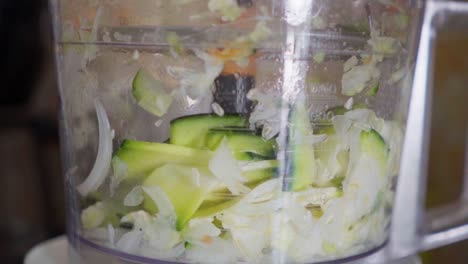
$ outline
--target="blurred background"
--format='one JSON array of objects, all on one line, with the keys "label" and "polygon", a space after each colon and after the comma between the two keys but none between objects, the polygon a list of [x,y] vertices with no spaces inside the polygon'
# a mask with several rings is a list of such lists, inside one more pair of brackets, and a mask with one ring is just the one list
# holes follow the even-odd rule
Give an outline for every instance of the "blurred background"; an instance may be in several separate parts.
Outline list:
[{"label": "blurred background", "polygon": [[[0,263],[22,263],[24,255],[30,248],[42,241],[65,233],[65,218],[62,173],[60,167],[59,143],[57,127],[57,89],[53,55],[51,23],[47,7],[47,0],[16,0],[14,1],[0,1],[0,48],[3,57],[0,61],[0,77],[3,87],[0,99],[0,206]],[[431,133],[428,204],[429,208],[456,200],[460,193],[461,179],[464,173],[465,147],[468,131],[468,32],[457,32],[447,29],[437,38],[435,75],[434,109]],[[425,264],[451,263],[456,264],[468,263],[468,241],[421,254]]]}]

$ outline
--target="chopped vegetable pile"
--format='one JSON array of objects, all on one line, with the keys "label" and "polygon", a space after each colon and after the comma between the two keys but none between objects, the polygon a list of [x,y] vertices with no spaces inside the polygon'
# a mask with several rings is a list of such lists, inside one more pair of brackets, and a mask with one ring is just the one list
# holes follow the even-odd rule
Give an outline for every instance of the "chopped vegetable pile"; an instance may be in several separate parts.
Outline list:
[{"label": "chopped vegetable pile", "polygon": [[[379,117],[364,98],[378,98],[384,85],[394,84],[404,77],[407,68],[392,70],[394,74],[383,83],[380,64],[401,50],[399,40],[372,32],[366,44],[368,54],[352,55],[341,61],[343,70],[337,82],[342,86],[335,94],[343,104],[326,110],[331,116],[318,120],[312,119],[314,104],[300,98],[293,102],[285,102],[279,90],[262,89],[256,82],[255,59],[261,51],[253,48],[273,33],[266,18],[251,27],[251,32],[234,40],[241,48],[202,49],[184,46],[176,32],[168,32],[167,39],[170,50],[167,55],[182,60],[190,56],[202,63],[195,69],[166,64],[167,75],[177,83],[177,88],[169,87],[169,81],[160,80],[161,73],[139,64],[130,83],[129,101],[148,118],[149,132],[157,134],[163,130],[169,137],[163,142],[151,142],[130,134],[120,135],[112,129],[113,120],[99,100],[95,100],[99,137],[97,156],[89,176],[76,188],[81,198],[81,236],[122,252],[158,259],[197,263],[272,263],[272,258],[280,257],[288,263],[303,263],[339,258],[359,253],[382,244],[387,237],[388,215],[392,205],[392,178],[397,174],[403,130],[399,123]],[[234,22],[251,12],[252,2],[231,0],[208,1],[208,10],[223,23]],[[203,99],[207,107],[175,118],[170,114],[177,106],[189,107]],[[311,56],[311,63],[324,66],[334,57],[320,51]],[[135,53],[132,63],[138,64],[145,55],[144,51]],[[320,31],[330,26],[320,18]],[[178,1],[180,6],[193,1]],[[118,125],[133,125],[129,122]]]}]

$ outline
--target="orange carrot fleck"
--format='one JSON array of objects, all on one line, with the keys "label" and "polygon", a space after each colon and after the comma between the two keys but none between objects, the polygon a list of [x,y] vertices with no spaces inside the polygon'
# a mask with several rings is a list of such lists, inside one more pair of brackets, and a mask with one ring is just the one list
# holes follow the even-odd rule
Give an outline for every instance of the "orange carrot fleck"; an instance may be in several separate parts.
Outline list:
[{"label": "orange carrot fleck", "polygon": [[207,235],[205,235],[201,240],[203,243],[210,244],[213,242],[213,238]]}]

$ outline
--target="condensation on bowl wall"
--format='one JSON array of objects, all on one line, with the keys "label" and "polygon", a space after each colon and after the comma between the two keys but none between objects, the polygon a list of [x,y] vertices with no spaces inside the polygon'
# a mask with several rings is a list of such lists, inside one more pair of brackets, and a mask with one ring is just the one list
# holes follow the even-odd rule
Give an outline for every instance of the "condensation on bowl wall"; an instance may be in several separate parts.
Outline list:
[{"label": "condensation on bowl wall", "polygon": [[[83,260],[80,260],[78,255],[73,259],[76,261],[70,261],[69,254],[77,254],[77,253],[72,250],[69,250],[67,239],[65,235],[64,235],[45,241],[37,245],[29,251],[24,260],[24,264],[60,264],[83,263],[87,262]],[[421,264],[422,262],[418,256],[413,256],[406,259],[389,263],[390,264]],[[130,263],[123,260],[116,262],[119,263]],[[100,254],[96,250],[95,253]]]}]

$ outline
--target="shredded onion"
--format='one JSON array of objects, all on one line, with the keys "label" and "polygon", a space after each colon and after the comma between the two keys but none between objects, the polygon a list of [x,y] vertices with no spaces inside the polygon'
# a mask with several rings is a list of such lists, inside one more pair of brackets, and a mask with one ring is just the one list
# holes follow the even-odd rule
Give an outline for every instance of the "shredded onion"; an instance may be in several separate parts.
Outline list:
[{"label": "shredded onion", "polygon": [[389,79],[388,82],[388,84],[392,85],[398,82],[404,78],[405,76],[409,71],[410,70],[406,67],[403,67],[393,73],[392,74]]},{"label": "shredded onion", "polygon": [[158,186],[153,186],[149,187],[143,187],[143,191],[150,196],[150,197],[154,202],[157,206],[158,210],[158,215],[172,219],[176,219],[176,213],[174,208],[170,200],[164,191]]},{"label": "shredded onion", "polygon": [[241,167],[242,172],[252,171],[257,170],[273,168],[276,168],[278,165],[278,161],[276,160],[261,160],[263,161],[246,162],[248,163],[242,162]]},{"label": "shredded onion", "polygon": [[359,61],[358,60],[356,56],[353,56],[347,60],[344,64],[344,72],[347,72],[348,71],[353,67],[357,65]]},{"label": "shredded onion", "polygon": [[[195,244],[204,243],[208,243],[214,237],[219,236],[221,232],[213,223],[213,217],[208,217],[210,218],[194,219],[190,220],[189,224],[181,231],[185,241]],[[207,237],[211,237],[208,240]]]},{"label": "shredded onion", "polygon": [[115,230],[113,226],[111,225],[113,224],[109,224],[107,225],[108,237],[108,241],[111,247],[113,247],[115,243]]},{"label": "shredded onion", "polygon": [[142,231],[135,230],[137,231],[131,231],[123,235],[116,244],[116,248],[126,252],[133,253],[138,249],[144,235]]},{"label": "shredded onion", "polygon": [[82,224],[85,229],[91,229],[95,228],[99,226],[103,223],[105,219],[105,215],[104,210],[105,210],[104,205],[102,202],[97,202],[97,203],[88,207],[81,212],[81,220]]},{"label": "shredded onion", "polygon": [[103,227],[99,227],[95,228],[82,230],[82,236],[90,240],[93,240],[105,243],[108,241],[109,237],[108,233],[108,229]]},{"label": "shredded onion", "polygon": [[142,186],[135,186],[126,196],[123,202],[124,206],[136,206],[140,205],[143,201],[144,200],[143,189],[140,187]]},{"label": "shredded onion", "polygon": [[237,162],[228,146],[225,137],[222,142],[213,155],[212,159],[209,162],[209,168],[212,173],[218,178],[225,183],[227,187],[233,195],[238,195],[242,193],[246,193],[250,191],[250,189],[241,183],[247,180],[242,176],[242,172]]},{"label": "shredded onion", "polygon": [[311,187],[303,191],[296,193],[295,194],[296,197],[298,202],[305,206],[309,204],[318,205],[323,205],[329,200],[338,196],[339,193],[337,188],[333,187],[321,188],[315,188]]},{"label": "shredded onion", "polygon": [[215,102],[216,103],[212,103],[211,106],[214,113],[219,116],[224,116],[224,110],[219,104]]},{"label": "shredded onion", "polygon": [[374,52],[378,54],[389,55],[393,54],[398,51],[398,48],[396,39],[389,37],[373,36],[368,42],[368,44],[372,46],[373,52]]},{"label": "shredded onion", "polygon": [[111,129],[107,115],[103,106],[96,98],[95,102],[95,106],[97,115],[99,130],[99,142],[97,155],[96,160],[90,174],[89,175],[84,182],[80,184],[77,188],[78,192],[83,196],[87,196],[91,192],[96,191],[104,181],[109,171],[111,162],[112,152],[112,146],[113,132]]},{"label": "shredded onion", "polygon": [[180,242],[180,236],[175,227],[175,220],[165,216],[168,214],[159,214],[155,217],[142,210],[126,214],[121,221],[123,223],[133,223],[134,227],[133,230],[141,231],[143,235],[140,242],[143,242],[139,247],[140,250],[145,251],[146,246],[154,251],[152,256],[164,257],[175,246]]},{"label": "shredded onion", "polygon": [[375,65],[361,65],[353,67],[348,71],[343,74],[342,81],[342,94],[348,96],[353,96],[356,94],[361,92],[366,86],[367,82],[371,80],[373,76],[373,71],[376,70]]},{"label": "shredded onion", "polygon": [[111,196],[113,196],[117,188],[122,180],[127,177],[128,173],[128,165],[117,156],[113,157],[111,162],[112,164],[113,173],[109,187],[110,187],[110,192]]},{"label": "shredded onion", "polygon": [[186,249],[186,258],[193,262],[205,263],[209,264],[230,263],[235,263],[240,253],[236,250],[236,246],[231,242],[218,237],[214,237],[212,242],[208,244],[204,244],[194,245],[191,247]]},{"label": "shredded onion", "polygon": [[224,21],[233,21],[237,19],[243,13],[243,9],[238,6],[237,1],[233,0],[210,0],[208,3],[208,7],[211,12],[215,13],[219,12],[223,16],[220,18]]},{"label": "shredded onion", "polygon": [[[204,61],[204,71],[198,71],[191,69],[180,67],[168,67],[167,70],[168,74],[174,78],[180,80],[180,86],[177,93],[182,96],[183,99],[188,101],[199,98],[205,96],[209,92],[214,80],[218,77],[222,70],[224,65],[224,62],[200,50],[196,49],[193,51],[196,56]],[[187,95],[190,98],[186,98]]]},{"label": "shredded onion", "polygon": [[[97,9],[96,13],[91,30],[89,36],[84,39],[81,40],[85,41],[90,42],[95,42],[97,39],[98,30],[103,14],[103,9],[104,9],[103,5],[99,5]],[[85,70],[87,64],[92,61],[96,58],[98,49],[97,45],[86,45],[85,52],[83,57],[81,63],[82,68]]]}]

